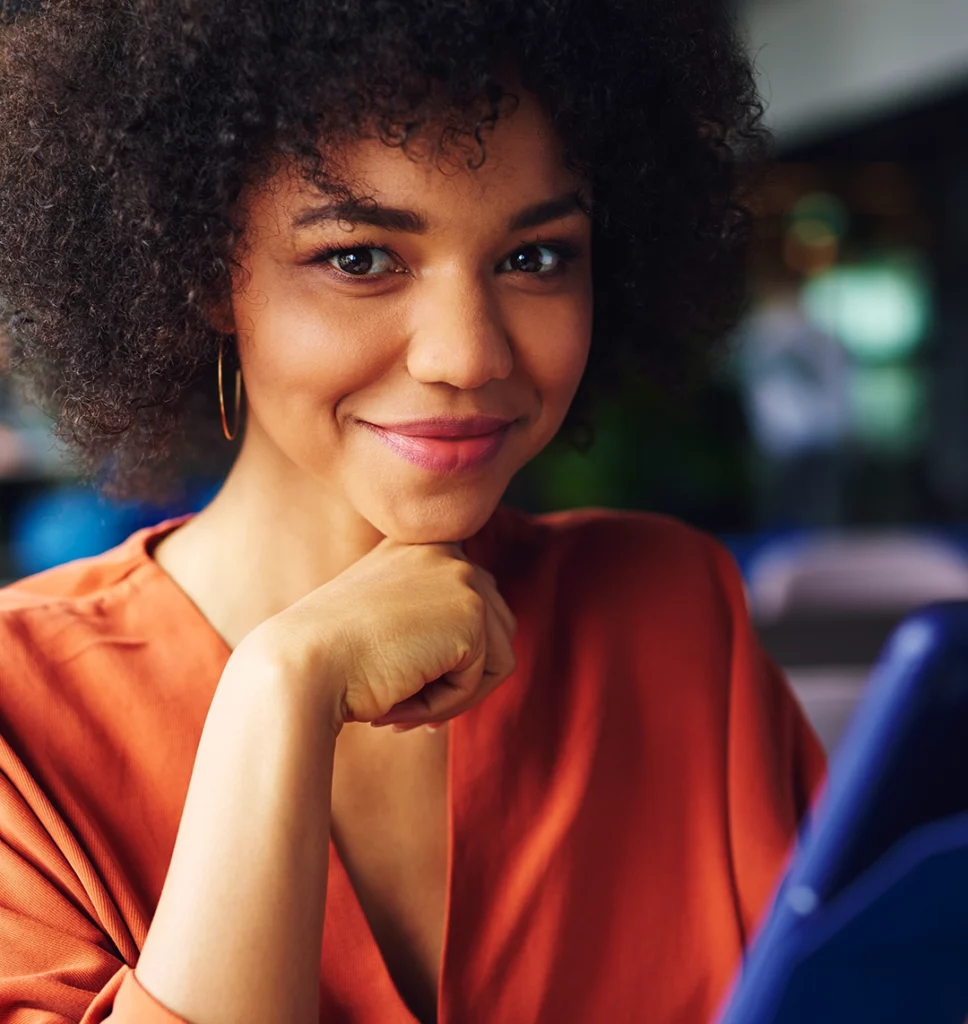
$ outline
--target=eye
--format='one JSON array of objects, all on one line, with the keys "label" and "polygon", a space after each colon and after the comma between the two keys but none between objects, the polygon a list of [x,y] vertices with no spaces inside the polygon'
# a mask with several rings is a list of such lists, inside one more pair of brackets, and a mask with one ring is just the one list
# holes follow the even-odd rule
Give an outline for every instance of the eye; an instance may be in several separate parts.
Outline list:
[{"label": "eye", "polygon": [[569,254],[563,253],[556,247],[538,244],[530,244],[520,248],[505,260],[500,269],[509,272],[517,272],[535,275],[542,275],[551,274],[561,270],[567,262]]},{"label": "eye", "polygon": [[377,247],[359,246],[353,248],[331,249],[319,254],[314,261],[327,264],[340,273],[355,277],[374,277],[394,270],[395,264],[393,258],[386,250]]}]

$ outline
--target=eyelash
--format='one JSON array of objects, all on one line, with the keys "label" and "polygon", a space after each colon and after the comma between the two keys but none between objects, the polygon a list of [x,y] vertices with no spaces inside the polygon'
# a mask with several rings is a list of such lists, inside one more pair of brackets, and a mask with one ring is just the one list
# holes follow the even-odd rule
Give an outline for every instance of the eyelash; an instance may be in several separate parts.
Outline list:
[{"label": "eyelash", "polygon": [[[402,262],[392,250],[370,239],[363,238],[351,246],[327,247],[312,255],[310,264],[318,264],[344,280],[359,281],[371,281],[383,278],[384,274],[355,275],[346,273],[331,265],[327,266],[330,260],[341,255],[368,249],[373,249],[384,252],[398,262]],[[521,244],[513,249],[505,259],[524,249],[535,247],[543,248],[553,252],[560,258],[561,262],[557,270],[542,274],[538,273],[526,274],[526,276],[538,278],[555,278],[568,269],[569,265],[581,255],[581,250],[573,243],[562,240],[552,240],[536,239]]]}]

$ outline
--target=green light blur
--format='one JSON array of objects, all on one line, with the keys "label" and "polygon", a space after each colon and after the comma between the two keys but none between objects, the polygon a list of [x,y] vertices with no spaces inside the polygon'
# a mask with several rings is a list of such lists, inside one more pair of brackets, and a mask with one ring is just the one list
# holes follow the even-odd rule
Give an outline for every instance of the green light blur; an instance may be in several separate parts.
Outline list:
[{"label": "green light blur", "polygon": [[848,351],[859,361],[873,364],[897,361],[911,356],[924,341],[929,326],[931,301],[925,272],[917,260],[909,257],[895,257],[856,265],[832,267],[806,283],[803,293],[804,310],[811,321],[839,339]]},{"label": "green light blur", "polygon": [[927,390],[923,376],[911,367],[903,366],[859,366],[851,374],[849,390],[855,436],[864,446],[886,453],[901,455],[916,450],[922,442],[927,423]]}]

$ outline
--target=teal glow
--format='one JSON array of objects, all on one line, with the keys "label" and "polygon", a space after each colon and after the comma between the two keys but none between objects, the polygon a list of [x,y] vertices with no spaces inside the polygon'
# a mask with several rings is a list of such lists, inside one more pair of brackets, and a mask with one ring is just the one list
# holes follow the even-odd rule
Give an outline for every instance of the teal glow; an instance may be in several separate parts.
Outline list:
[{"label": "teal glow", "polygon": [[857,439],[867,447],[895,454],[903,454],[917,449],[923,441],[926,425],[927,407],[925,382],[921,374],[907,366],[857,367],[851,375],[849,390],[854,433]]},{"label": "teal glow", "polygon": [[804,310],[811,321],[840,340],[847,350],[860,361],[873,363],[888,362],[904,359],[914,353],[925,339],[930,320],[930,295],[924,272],[914,260],[896,259],[863,265],[834,267],[811,280],[804,286],[803,297]]}]

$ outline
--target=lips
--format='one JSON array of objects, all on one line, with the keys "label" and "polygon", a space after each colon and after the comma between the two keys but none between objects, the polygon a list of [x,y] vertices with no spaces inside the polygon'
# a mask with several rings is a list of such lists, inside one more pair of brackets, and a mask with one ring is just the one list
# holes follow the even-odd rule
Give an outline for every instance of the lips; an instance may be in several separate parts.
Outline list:
[{"label": "lips", "polygon": [[513,423],[513,419],[488,416],[458,417],[442,417],[392,424],[369,424],[391,432],[407,436],[451,439],[465,437],[478,437],[490,434]]},{"label": "lips", "polygon": [[371,433],[393,452],[410,463],[424,469],[436,472],[459,472],[480,468],[494,459],[503,446],[513,421],[491,417],[474,417],[459,420],[443,418],[386,426],[360,421]]}]

